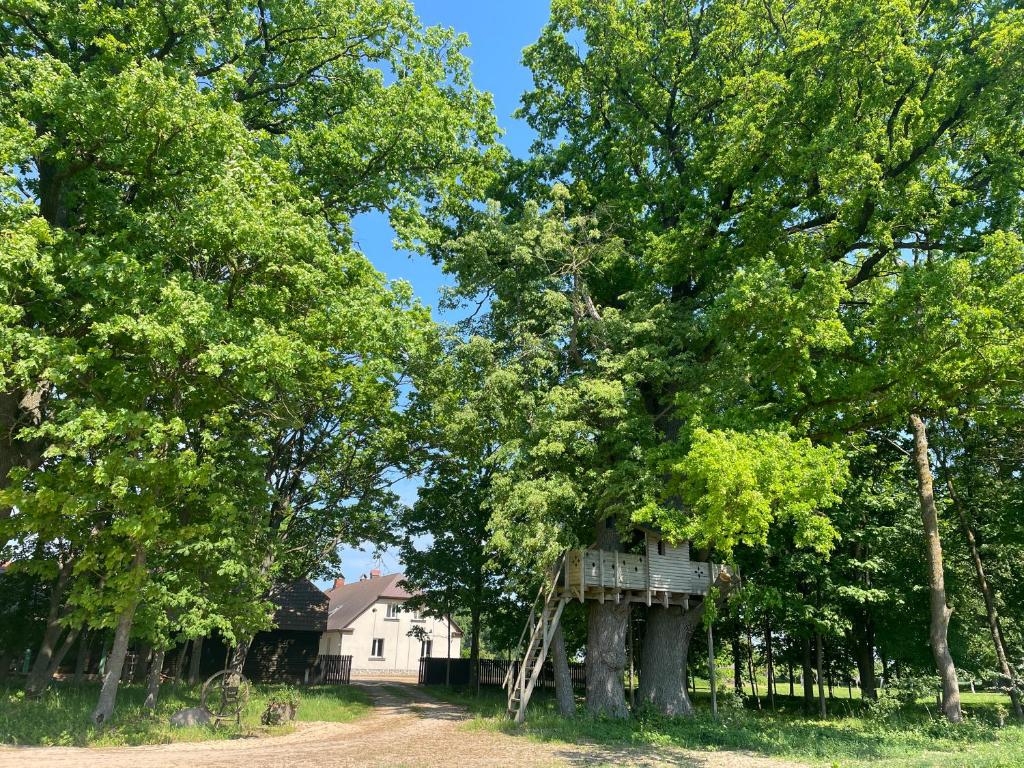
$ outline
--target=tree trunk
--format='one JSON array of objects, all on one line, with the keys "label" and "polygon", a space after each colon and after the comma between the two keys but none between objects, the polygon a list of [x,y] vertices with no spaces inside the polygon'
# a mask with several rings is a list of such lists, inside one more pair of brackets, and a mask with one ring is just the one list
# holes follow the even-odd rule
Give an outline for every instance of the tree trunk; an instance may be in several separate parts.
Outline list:
[{"label": "tree trunk", "polygon": [[479,696],[480,682],[480,602],[478,599],[471,608],[470,619],[471,629],[469,686]]},{"label": "tree trunk", "polygon": [[803,699],[804,712],[810,713],[813,708],[814,692],[813,688],[812,667],[812,646],[810,637],[802,637],[803,650],[802,667]]},{"label": "tree trunk", "polygon": [[239,674],[243,673],[246,657],[251,644],[251,638],[247,638],[238,641],[232,651],[229,663],[230,669]]},{"label": "tree trunk", "polygon": [[824,691],[823,656],[823,644],[820,632],[816,632],[815,638],[816,652],[816,666],[819,708],[819,713],[822,718],[827,718],[827,706]]},{"label": "tree trunk", "polygon": [[588,625],[588,641],[586,659],[587,674],[586,703],[590,713],[616,718],[624,718],[629,714],[625,699],[623,678],[626,662],[625,646],[629,606],[625,601],[618,603],[610,600],[602,604],[595,601],[590,602]]},{"label": "tree trunk", "polygon": [[873,622],[870,616],[864,615],[858,640],[856,644],[858,673],[860,680],[861,696],[867,700],[877,700],[877,683],[875,675],[874,642],[874,631]]},{"label": "tree trunk", "polygon": [[94,632],[86,629],[81,633],[79,640],[79,645],[76,656],[76,661],[73,679],[73,684],[80,685],[84,680],[84,675],[89,664],[91,648],[94,636]]},{"label": "tree trunk", "polygon": [[69,631],[66,635],[61,645],[54,654],[50,661],[46,674],[47,685],[51,681],[58,671],[64,659],[78,637],[80,629],[76,628]]},{"label": "tree trunk", "polygon": [[153,652],[152,660],[149,666],[147,677],[147,695],[143,706],[151,710],[155,710],[162,678],[162,671],[165,655],[165,649],[160,649]]},{"label": "tree trunk", "polygon": [[63,597],[71,569],[71,562],[65,562],[51,588],[48,607],[47,622],[41,643],[25,685],[25,695],[29,698],[34,698],[42,695],[48,687],[52,676],[50,672],[51,662],[61,640],[67,630],[61,623],[62,613]]},{"label": "tree trunk", "polygon": [[177,648],[177,652],[175,657],[174,674],[173,680],[175,684],[179,684],[183,677],[187,653],[190,643],[186,641]]},{"label": "tree trunk", "polygon": [[[110,653],[107,659],[105,672],[98,702],[91,716],[92,722],[96,725],[101,725],[109,719],[113,712],[125,659],[128,649],[134,615],[138,604],[137,598],[133,598],[118,617]],[[132,569],[138,571],[145,566],[145,551],[138,545],[133,560]]]},{"label": "tree trunk", "polygon": [[766,617],[765,624],[765,645],[767,672],[767,693],[770,707],[774,711],[776,707],[775,697],[774,659],[773,655],[772,634],[770,622]]},{"label": "tree trunk", "polygon": [[1000,672],[1010,689],[1010,696],[1015,716],[1019,719],[1024,718],[1024,710],[1022,706],[1015,673],[1009,662],[996,601],[987,577],[974,532],[967,517],[964,507],[957,498],[951,478],[947,478],[947,488],[958,512],[959,519],[969,550],[978,586],[985,603],[988,623]]},{"label": "tree trunk", "polygon": [[667,716],[691,716],[695,713],[686,686],[685,672],[691,640],[704,615],[704,604],[684,612],[682,606],[651,606],[647,612],[647,623],[642,650],[641,674],[639,682],[638,697],[641,704],[648,704]]},{"label": "tree trunk", "polygon": [[749,680],[758,711],[762,709],[761,699],[759,692],[759,687],[756,680],[753,659],[753,646],[751,634],[748,627],[746,634],[747,638],[747,648]]},{"label": "tree trunk", "polygon": [[787,660],[788,679],[789,687],[789,697],[793,699],[795,695],[794,688],[794,678],[793,665],[791,660]]},{"label": "tree trunk", "polygon": [[[25,389],[14,389],[0,392],[0,489],[7,488],[9,471],[19,466],[33,471],[42,463],[47,444],[44,438],[21,439],[22,429],[39,426],[45,418],[46,403],[51,387],[47,382],[42,382],[33,388]],[[0,505],[0,521],[9,518],[13,510],[9,505]]]},{"label": "tree trunk", "polygon": [[[626,662],[626,637],[628,628],[629,602],[610,599],[603,602],[589,601],[588,634],[586,661],[587,674],[586,705],[592,714],[624,719],[628,714],[624,691],[624,673]],[[617,530],[608,527],[604,520],[597,525],[596,543],[599,549],[606,551],[621,551],[621,544]]]},{"label": "tree trunk", "polygon": [[957,723],[962,720],[957,672],[949,650],[947,638],[949,620],[952,612],[947,603],[944,581],[943,557],[938,522],[938,514],[934,498],[926,427],[920,416],[912,414],[908,420],[914,439],[913,456],[918,478],[918,492],[925,538],[930,587],[930,641],[936,666],[942,682],[942,711],[949,722]]},{"label": "tree trunk", "polygon": [[152,646],[148,644],[144,644],[138,650],[136,654],[136,661],[133,670],[132,678],[130,682],[135,683],[141,683],[147,679],[149,664],[154,654]]},{"label": "tree trunk", "polygon": [[733,674],[734,689],[736,693],[742,695],[744,690],[742,667],[741,630],[739,623],[737,623],[736,630],[732,640]]},{"label": "tree trunk", "polygon": [[119,616],[110,653],[107,659],[106,667],[99,699],[91,717],[92,722],[96,725],[100,725],[107,721],[113,712],[124,663],[128,648],[136,604],[132,602]]},{"label": "tree trunk", "polygon": [[551,653],[554,676],[556,698],[560,715],[573,718],[576,714],[575,698],[562,627],[560,622],[552,637]]},{"label": "tree trunk", "polygon": [[201,670],[201,662],[204,638],[200,636],[193,639],[189,663],[188,684],[195,685],[198,681]]}]

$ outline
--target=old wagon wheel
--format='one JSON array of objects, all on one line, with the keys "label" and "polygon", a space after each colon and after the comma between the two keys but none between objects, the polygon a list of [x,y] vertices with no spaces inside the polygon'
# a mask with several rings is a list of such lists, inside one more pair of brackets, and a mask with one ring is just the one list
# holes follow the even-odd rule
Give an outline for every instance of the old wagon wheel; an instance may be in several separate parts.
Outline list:
[{"label": "old wagon wheel", "polygon": [[202,688],[201,701],[201,706],[210,712],[216,726],[220,721],[234,718],[237,724],[240,724],[241,714],[247,704],[250,692],[249,681],[240,673],[230,668],[216,673],[206,680]]}]

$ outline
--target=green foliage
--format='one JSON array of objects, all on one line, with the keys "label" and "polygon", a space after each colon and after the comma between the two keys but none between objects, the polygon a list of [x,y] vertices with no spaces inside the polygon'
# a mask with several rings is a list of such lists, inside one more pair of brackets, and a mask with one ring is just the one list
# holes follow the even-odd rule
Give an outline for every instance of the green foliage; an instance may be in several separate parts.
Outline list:
[{"label": "green foliage", "polygon": [[728,557],[740,543],[755,547],[766,545],[772,525],[792,524],[796,544],[827,555],[839,535],[822,511],[837,504],[848,477],[845,458],[841,449],[812,445],[808,439],[793,441],[786,433],[759,431],[743,433],[697,429],[687,452],[681,458],[666,461],[666,498],[679,498],[684,512],[654,508],[641,509],[633,519],[655,525],[674,541],[691,540],[701,548],[712,548]]}]

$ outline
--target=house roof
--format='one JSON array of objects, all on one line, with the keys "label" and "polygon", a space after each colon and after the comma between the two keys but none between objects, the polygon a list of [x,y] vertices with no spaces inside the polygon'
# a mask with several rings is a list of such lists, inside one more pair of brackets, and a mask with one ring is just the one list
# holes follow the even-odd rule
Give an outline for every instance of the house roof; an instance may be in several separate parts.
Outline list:
[{"label": "house roof", "polygon": [[326,631],[329,605],[329,598],[307,579],[293,582],[273,585],[267,598],[276,606],[273,620],[278,629],[322,632]]},{"label": "house roof", "polygon": [[[401,585],[404,578],[403,572],[375,577],[365,578],[355,582],[337,586],[325,592],[330,601],[327,626],[327,630],[343,630],[348,628],[354,620],[380,599],[403,601],[415,596]],[[461,630],[453,620],[452,629],[461,635]]]},{"label": "house roof", "polygon": [[338,586],[326,592],[330,602],[327,630],[344,630],[360,615],[379,599],[392,599],[404,601],[413,595],[398,584],[403,580],[405,574],[397,573],[377,577],[365,578],[355,582]]}]

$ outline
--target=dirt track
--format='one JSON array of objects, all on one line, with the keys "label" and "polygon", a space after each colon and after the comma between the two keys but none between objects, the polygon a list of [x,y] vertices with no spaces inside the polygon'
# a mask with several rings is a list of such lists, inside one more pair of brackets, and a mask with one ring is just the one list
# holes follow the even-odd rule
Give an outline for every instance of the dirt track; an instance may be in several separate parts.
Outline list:
[{"label": "dirt track", "polygon": [[370,716],[352,723],[303,723],[291,734],[275,737],[152,746],[96,749],[76,748],[0,747],[1,768],[251,768],[289,767],[300,768],[340,768],[352,766],[427,768],[482,768],[486,766],[643,766],[653,768],[665,766],[691,766],[695,768],[795,768],[796,764],[728,752],[692,752],[651,748],[635,749],[536,742],[525,738],[487,731],[466,731],[460,726],[469,716],[463,709],[431,699],[415,686],[400,686],[402,695],[395,695],[395,683],[362,683],[377,705]]}]

